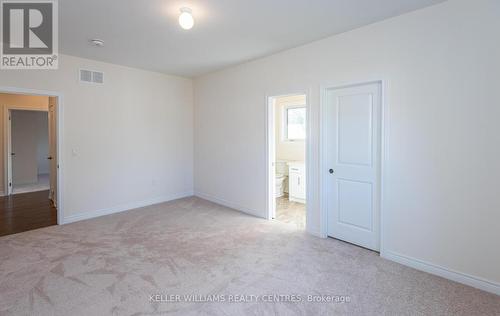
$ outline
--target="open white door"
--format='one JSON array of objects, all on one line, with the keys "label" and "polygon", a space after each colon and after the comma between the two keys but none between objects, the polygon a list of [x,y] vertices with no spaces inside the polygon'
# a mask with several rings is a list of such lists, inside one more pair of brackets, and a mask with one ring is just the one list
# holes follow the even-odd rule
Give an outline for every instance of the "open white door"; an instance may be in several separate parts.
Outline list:
[{"label": "open white door", "polygon": [[326,90],[325,108],[326,124],[324,148],[328,174],[326,184],[328,220],[328,235],[333,237],[374,250],[380,250],[380,177],[381,115],[381,84],[377,83],[341,88],[332,88]]},{"label": "open white door", "polygon": [[49,131],[49,157],[47,157],[50,161],[50,185],[49,198],[53,203],[57,208],[57,175],[58,171],[57,142],[57,113],[56,109],[57,103],[57,97],[49,97],[49,109],[48,113]]}]

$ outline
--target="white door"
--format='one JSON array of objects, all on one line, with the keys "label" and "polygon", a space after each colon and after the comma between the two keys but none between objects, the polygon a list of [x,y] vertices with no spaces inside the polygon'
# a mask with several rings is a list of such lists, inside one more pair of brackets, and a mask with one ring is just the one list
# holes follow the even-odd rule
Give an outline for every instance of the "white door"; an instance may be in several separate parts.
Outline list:
[{"label": "white door", "polygon": [[326,184],[328,219],[328,235],[333,237],[377,251],[380,249],[380,177],[381,115],[381,85],[376,83],[340,88],[326,89],[325,116],[326,114],[325,147],[327,173]]},{"label": "white door", "polygon": [[49,198],[54,204],[57,208],[57,174],[58,170],[57,155],[57,111],[56,112],[57,98],[55,97],[49,97],[49,110],[48,114],[49,130],[49,155],[48,159],[50,160],[50,185]]}]

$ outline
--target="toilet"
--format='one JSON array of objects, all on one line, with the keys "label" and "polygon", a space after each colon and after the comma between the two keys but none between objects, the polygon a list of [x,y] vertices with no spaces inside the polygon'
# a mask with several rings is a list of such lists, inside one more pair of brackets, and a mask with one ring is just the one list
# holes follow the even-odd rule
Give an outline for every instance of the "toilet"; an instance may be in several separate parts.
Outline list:
[{"label": "toilet", "polygon": [[275,193],[275,197],[280,197],[284,196],[285,192],[287,192],[288,174],[288,170],[287,161],[277,160],[275,164],[276,175],[275,176],[275,182],[276,188]]}]

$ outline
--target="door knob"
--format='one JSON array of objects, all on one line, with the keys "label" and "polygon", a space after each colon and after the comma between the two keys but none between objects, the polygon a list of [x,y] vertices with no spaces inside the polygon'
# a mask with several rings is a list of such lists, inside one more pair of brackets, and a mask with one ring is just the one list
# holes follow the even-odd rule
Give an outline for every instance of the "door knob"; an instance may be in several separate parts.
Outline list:
[{"label": "door knob", "polygon": [[334,170],[333,169],[329,169],[329,173],[332,174],[334,173]]},{"label": "door knob", "polygon": [[11,156],[15,156],[15,152],[14,154],[12,151]]}]

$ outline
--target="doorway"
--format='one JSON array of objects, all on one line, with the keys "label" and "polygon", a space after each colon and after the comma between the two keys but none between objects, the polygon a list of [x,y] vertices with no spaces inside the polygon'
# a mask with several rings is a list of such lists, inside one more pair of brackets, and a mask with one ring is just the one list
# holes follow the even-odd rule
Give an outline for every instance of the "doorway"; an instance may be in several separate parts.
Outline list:
[{"label": "doorway", "polygon": [[327,223],[327,235],[348,242],[376,251],[380,251],[381,176],[382,152],[382,82],[372,82],[370,83],[339,87],[325,88],[323,92],[324,98],[322,105],[322,168],[322,203],[325,207]]},{"label": "doorway", "polygon": [[44,110],[17,110],[9,109],[10,129],[10,144],[11,178],[9,182],[11,189],[11,194],[16,194],[43,191],[48,191],[50,187],[49,179],[50,175],[49,162],[48,111]]},{"label": "doorway", "polygon": [[307,199],[307,168],[308,116],[307,95],[302,93],[268,97],[268,128],[267,132],[268,138],[268,207],[269,211],[268,218],[292,225],[301,230],[306,229]]},{"label": "doorway", "polygon": [[0,134],[2,134],[1,159],[4,165],[0,173],[1,178],[0,185],[3,197],[0,197],[0,236],[58,224],[59,213],[57,208],[58,156],[57,152],[58,148],[57,107],[58,97],[42,95],[0,92],[1,122]]}]

